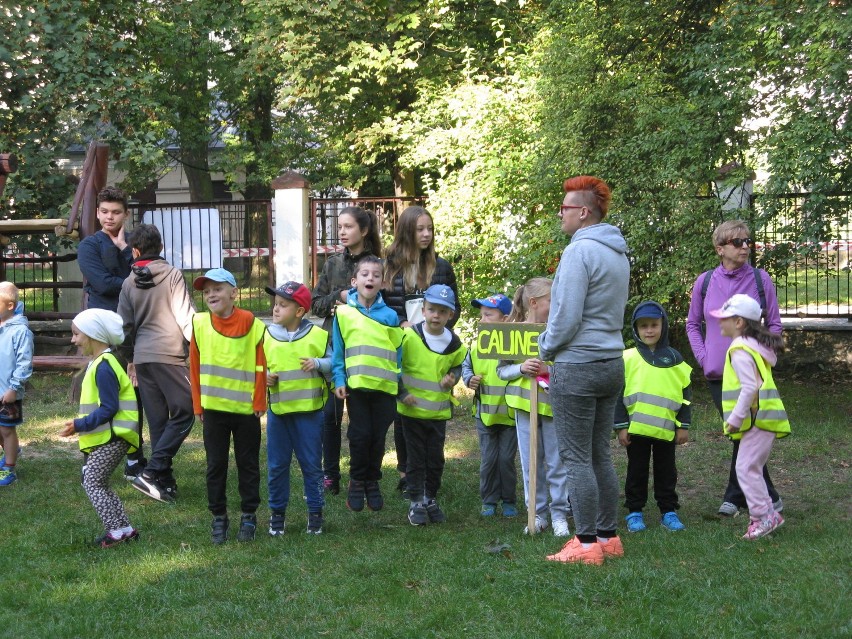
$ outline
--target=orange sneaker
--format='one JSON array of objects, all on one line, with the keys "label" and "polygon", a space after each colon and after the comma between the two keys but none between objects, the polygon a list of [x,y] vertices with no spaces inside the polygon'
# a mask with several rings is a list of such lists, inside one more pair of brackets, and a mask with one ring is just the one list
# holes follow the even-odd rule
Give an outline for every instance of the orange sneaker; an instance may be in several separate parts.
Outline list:
[{"label": "orange sneaker", "polygon": [[578,538],[575,536],[557,553],[546,557],[547,560],[552,561],[580,563],[584,563],[594,565],[602,565],[604,562],[604,554],[601,545],[597,543],[593,543],[588,547],[584,547]]},{"label": "orange sneaker", "polygon": [[615,536],[605,541],[598,541],[599,544],[605,557],[611,557],[615,558],[624,556],[624,551],[622,543],[619,537]]}]

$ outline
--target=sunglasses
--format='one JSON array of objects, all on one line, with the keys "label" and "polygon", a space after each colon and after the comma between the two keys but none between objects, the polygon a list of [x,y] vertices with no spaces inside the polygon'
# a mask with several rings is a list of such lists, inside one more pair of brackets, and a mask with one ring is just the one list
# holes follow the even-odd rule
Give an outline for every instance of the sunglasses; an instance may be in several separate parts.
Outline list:
[{"label": "sunglasses", "polygon": [[741,248],[744,245],[749,247],[754,245],[754,241],[750,238],[735,238],[726,242],[725,244],[730,244],[737,248]]}]

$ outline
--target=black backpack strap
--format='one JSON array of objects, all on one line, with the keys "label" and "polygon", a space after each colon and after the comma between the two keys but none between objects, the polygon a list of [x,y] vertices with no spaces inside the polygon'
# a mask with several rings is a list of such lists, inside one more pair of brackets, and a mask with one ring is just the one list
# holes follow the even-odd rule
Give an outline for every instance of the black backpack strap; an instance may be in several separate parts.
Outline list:
[{"label": "black backpack strap", "polygon": [[712,269],[705,272],[702,282],[700,291],[702,302],[705,300],[711,279],[711,276],[713,271]]},{"label": "black backpack strap", "polygon": [[767,304],[763,281],[760,273],[759,268],[753,267],[753,273],[755,278],[759,299],[761,310],[765,313]]}]

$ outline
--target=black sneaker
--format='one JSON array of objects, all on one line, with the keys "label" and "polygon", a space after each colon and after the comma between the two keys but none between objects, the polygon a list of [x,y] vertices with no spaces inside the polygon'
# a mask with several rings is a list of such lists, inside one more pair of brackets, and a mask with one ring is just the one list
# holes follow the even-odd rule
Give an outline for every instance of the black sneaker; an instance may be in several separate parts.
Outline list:
[{"label": "black sneaker", "polygon": [[227,540],[228,536],[229,520],[226,514],[222,516],[214,516],[212,523],[212,543],[216,545],[224,544]]},{"label": "black sneaker", "polygon": [[430,523],[443,523],[447,520],[445,513],[441,510],[436,501],[437,500],[433,498],[428,500],[425,507],[428,517]]},{"label": "black sneaker", "polygon": [[241,517],[239,530],[237,536],[237,540],[241,542],[253,541],[255,538],[255,534],[257,525],[256,514],[243,513]]},{"label": "black sneaker", "polygon": [[284,534],[286,525],[285,520],[285,514],[283,513],[273,512],[270,517],[268,535],[275,537],[280,536]]},{"label": "black sneaker", "polygon": [[140,475],[141,475],[145,468],[145,466],[142,462],[138,462],[133,464],[126,463],[124,469],[123,474],[124,478],[128,481],[133,481]]},{"label": "black sneaker", "polygon": [[110,548],[128,541],[138,541],[139,537],[139,531],[133,528],[129,533],[123,533],[119,538],[114,537],[108,532],[106,532],[101,536],[95,539],[94,545],[103,548]]},{"label": "black sneaker", "polygon": [[338,495],[340,491],[340,482],[339,478],[333,478],[327,475],[325,475],[323,481],[324,491],[332,495]]},{"label": "black sneaker", "polygon": [[318,535],[322,533],[322,527],[324,522],[323,517],[321,512],[313,512],[308,515],[307,535],[308,534]]},{"label": "black sneaker", "polygon": [[348,488],[348,493],[346,502],[347,508],[354,512],[359,512],[363,510],[365,502],[365,481],[350,480]]},{"label": "black sneaker", "polygon": [[144,472],[133,479],[131,485],[142,493],[151,498],[164,503],[174,503],[175,497],[165,489],[165,487],[155,478],[147,476]]},{"label": "black sneaker", "polygon": [[382,509],[384,505],[384,502],[378,481],[367,481],[365,484],[366,499],[368,508],[372,511],[378,511]]},{"label": "black sneaker", "polygon": [[414,526],[423,526],[427,524],[429,520],[425,505],[421,503],[412,503],[409,509],[408,516],[410,524]]}]

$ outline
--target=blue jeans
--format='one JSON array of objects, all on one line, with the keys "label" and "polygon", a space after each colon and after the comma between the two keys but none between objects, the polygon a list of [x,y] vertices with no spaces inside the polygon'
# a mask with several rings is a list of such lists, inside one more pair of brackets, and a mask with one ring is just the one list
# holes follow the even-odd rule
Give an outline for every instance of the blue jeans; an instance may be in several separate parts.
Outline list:
[{"label": "blue jeans", "polygon": [[290,467],[294,452],[302,471],[304,484],[304,492],[308,512],[312,513],[321,512],[324,506],[323,489],[322,452],[323,410],[277,415],[270,410],[267,414],[267,450],[269,507],[272,512],[285,513],[289,503],[290,491]]}]

